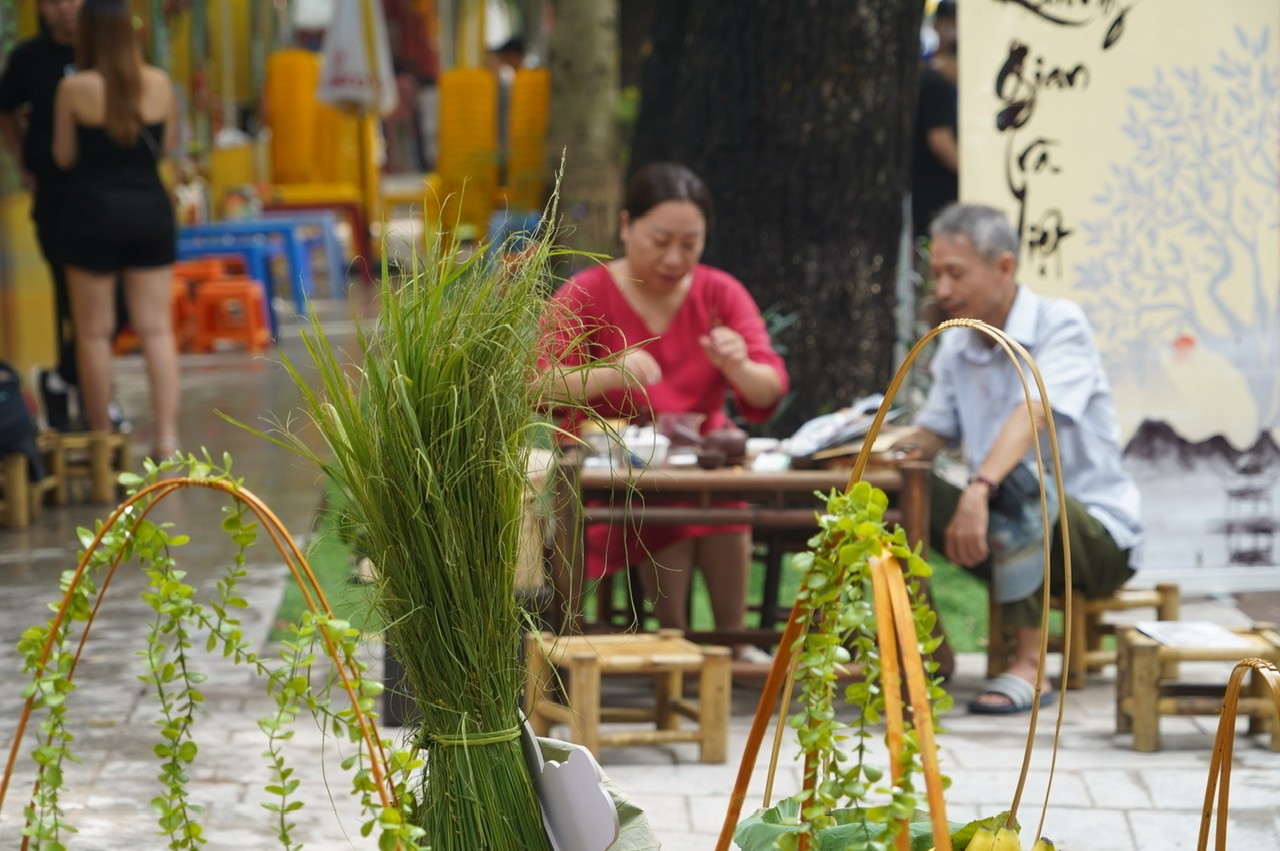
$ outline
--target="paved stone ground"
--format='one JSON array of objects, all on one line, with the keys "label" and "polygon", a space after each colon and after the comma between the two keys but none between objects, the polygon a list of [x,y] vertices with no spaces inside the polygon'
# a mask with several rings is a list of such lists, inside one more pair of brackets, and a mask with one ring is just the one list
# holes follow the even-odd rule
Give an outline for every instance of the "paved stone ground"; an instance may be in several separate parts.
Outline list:
[{"label": "paved stone ground", "polygon": [[[1069,694],[1045,834],[1058,839],[1060,848],[1088,851],[1194,848],[1216,718],[1169,718],[1162,722],[1163,750],[1153,754],[1135,753],[1127,736],[1115,735],[1113,671],[1092,677],[1086,690]],[[148,804],[155,791],[153,704],[138,679],[137,651],[147,611],[136,598],[142,579],[126,570],[117,577],[78,676],[76,748],[84,763],[71,769],[66,807],[80,834],[69,847],[108,851],[164,848]],[[265,409],[283,416],[296,407],[296,393],[276,360],[227,354],[184,359],[184,445],[231,451],[249,486],[274,507],[297,537],[304,537],[321,496],[315,472],[275,447],[236,429],[210,414],[215,408],[254,423]],[[267,775],[258,723],[274,706],[247,674],[210,658],[206,713],[197,733],[202,753],[193,774],[192,798],[203,806],[210,850],[276,848],[270,814],[260,807]],[[729,764],[701,765],[692,746],[606,750],[600,758],[606,772],[649,813],[665,848],[692,851],[714,848],[758,695],[750,687],[735,687]],[[22,679],[14,646],[23,629],[48,615],[43,606],[56,595],[58,573],[74,563],[76,525],[90,525],[101,508],[75,506],[47,512],[27,530],[0,530],[0,742],[8,742],[16,726]],[[961,709],[944,718],[948,731],[939,739],[943,766],[952,779],[948,815],[955,821],[1008,808],[1024,746],[1027,719],[969,716]],[[341,768],[342,751],[304,719],[288,749],[309,803],[291,817],[308,849],[374,848],[374,842],[359,838],[356,812]],[[1238,741],[1231,791],[1230,848],[1280,848],[1280,759],[1260,737]],[[286,578],[283,566],[258,546],[244,587],[252,603],[245,628],[261,645]],[[1184,616],[1234,624],[1256,617],[1280,621],[1280,595],[1254,595],[1243,601],[1187,600]],[[1036,754],[1020,813],[1024,823],[1036,824],[1047,778],[1053,716],[1044,715],[1036,742]],[[32,771],[24,756],[0,813],[0,848],[16,847]],[[183,565],[200,588],[211,587],[228,556],[215,535],[193,539]],[[117,394],[139,420],[138,445],[146,447],[145,383],[139,360],[122,360]],[[210,494],[195,494],[164,506],[165,516],[189,533],[218,517],[218,503]],[[952,690],[960,705],[979,688],[984,661],[977,655],[963,656]],[[779,796],[799,788],[794,742],[786,741],[775,783]],[[759,804],[767,768],[757,765],[747,807]],[[635,686],[614,685],[610,694],[626,700]],[[297,339],[288,340],[284,350],[299,358]],[[1210,667],[1202,676],[1223,678],[1221,667]]]}]

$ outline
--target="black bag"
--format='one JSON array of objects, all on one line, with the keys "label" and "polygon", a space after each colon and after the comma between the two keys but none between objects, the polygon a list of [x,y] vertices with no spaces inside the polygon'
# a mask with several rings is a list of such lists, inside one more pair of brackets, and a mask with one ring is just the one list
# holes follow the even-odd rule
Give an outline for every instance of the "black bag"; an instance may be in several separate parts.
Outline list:
[{"label": "black bag", "polygon": [[31,478],[35,481],[43,480],[46,475],[39,450],[36,443],[36,426],[24,399],[18,374],[9,364],[0,361],[0,454],[23,453],[28,457]]},{"label": "black bag", "polygon": [[1019,463],[1002,481],[990,500],[991,510],[1013,517],[1019,516],[1023,505],[1032,500],[1039,501],[1040,493],[1040,480],[1028,465]]}]

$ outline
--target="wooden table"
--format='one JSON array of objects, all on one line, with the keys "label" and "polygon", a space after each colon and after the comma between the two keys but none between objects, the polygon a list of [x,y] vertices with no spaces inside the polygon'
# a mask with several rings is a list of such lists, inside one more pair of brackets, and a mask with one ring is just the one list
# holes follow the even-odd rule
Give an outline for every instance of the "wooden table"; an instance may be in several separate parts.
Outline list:
[{"label": "wooden table", "polygon": [[[764,644],[776,631],[776,622],[790,607],[777,601],[783,543],[802,542],[818,529],[814,514],[823,507],[813,493],[846,488],[851,471],[847,468],[761,472],[738,467],[709,471],[694,467],[670,467],[636,470],[584,467],[571,455],[559,465],[555,493],[555,545],[551,562],[555,601],[552,612],[553,623],[562,633],[613,627],[607,620],[585,624],[582,601],[585,588],[584,527],[586,523],[620,522],[666,525],[703,524],[750,524],[756,541],[769,542],[760,630],[691,632],[694,641],[732,644],[756,641]],[[863,478],[886,492],[890,498],[889,522],[902,524],[911,542],[927,541],[930,469],[927,463],[909,462],[898,465],[869,467]],[[728,507],[713,503],[744,500],[743,507]],[[600,501],[603,505],[583,507],[589,501]],[[663,505],[665,500],[678,501],[680,505]]]}]

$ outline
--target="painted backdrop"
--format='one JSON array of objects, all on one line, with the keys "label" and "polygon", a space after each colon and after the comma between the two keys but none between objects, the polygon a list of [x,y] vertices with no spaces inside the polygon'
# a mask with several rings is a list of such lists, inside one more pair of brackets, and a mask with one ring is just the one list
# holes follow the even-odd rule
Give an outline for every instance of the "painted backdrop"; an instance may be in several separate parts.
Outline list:
[{"label": "painted backdrop", "polygon": [[1142,579],[1174,578],[1190,591],[1280,587],[1280,223],[1280,5],[1274,0],[967,0],[959,4],[961,196],[1006,209],[1022,235],[1021,280],[1039,292],[1071,298],[1087,309],[1115,388],[1129,468],[1142,486],[1147,532]]}]

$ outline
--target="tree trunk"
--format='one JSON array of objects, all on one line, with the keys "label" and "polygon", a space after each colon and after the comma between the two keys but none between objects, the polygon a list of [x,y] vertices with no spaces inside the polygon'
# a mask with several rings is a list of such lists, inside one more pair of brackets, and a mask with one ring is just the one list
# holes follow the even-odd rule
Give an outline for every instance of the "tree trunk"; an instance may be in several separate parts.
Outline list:
[{"label": "tree trunk", "polygon": [[869,0],[739,0],[731,5],[708,0],[689,0],[684,36],[663,31],[664,22],[656,19],[650,68],[659,85],[645,89],[633,147],[633,168],[658,159],[682,160],[706,180],[717,206],[705,260],[741,277],[761,307],[798,313],[798,320],[774,341],[784,348],[794,387],[792,400],[771,430],[784,435],[808,418],[885,388],[894,364],[894,284],[909,172],[910,134],[916,102],[921,4]]},{"label": "tree trunk", "polygon": [[555,22],[548,51],[551,81],[548,152],[553,168],[558,169],[562,152],[565,157],[565,173],[561,184],[560,214],[570,228],[563,241],[578,250],[612,253],[615,247],[621,180],[616,118],[619,91],[618,0],[555,0]]}]

